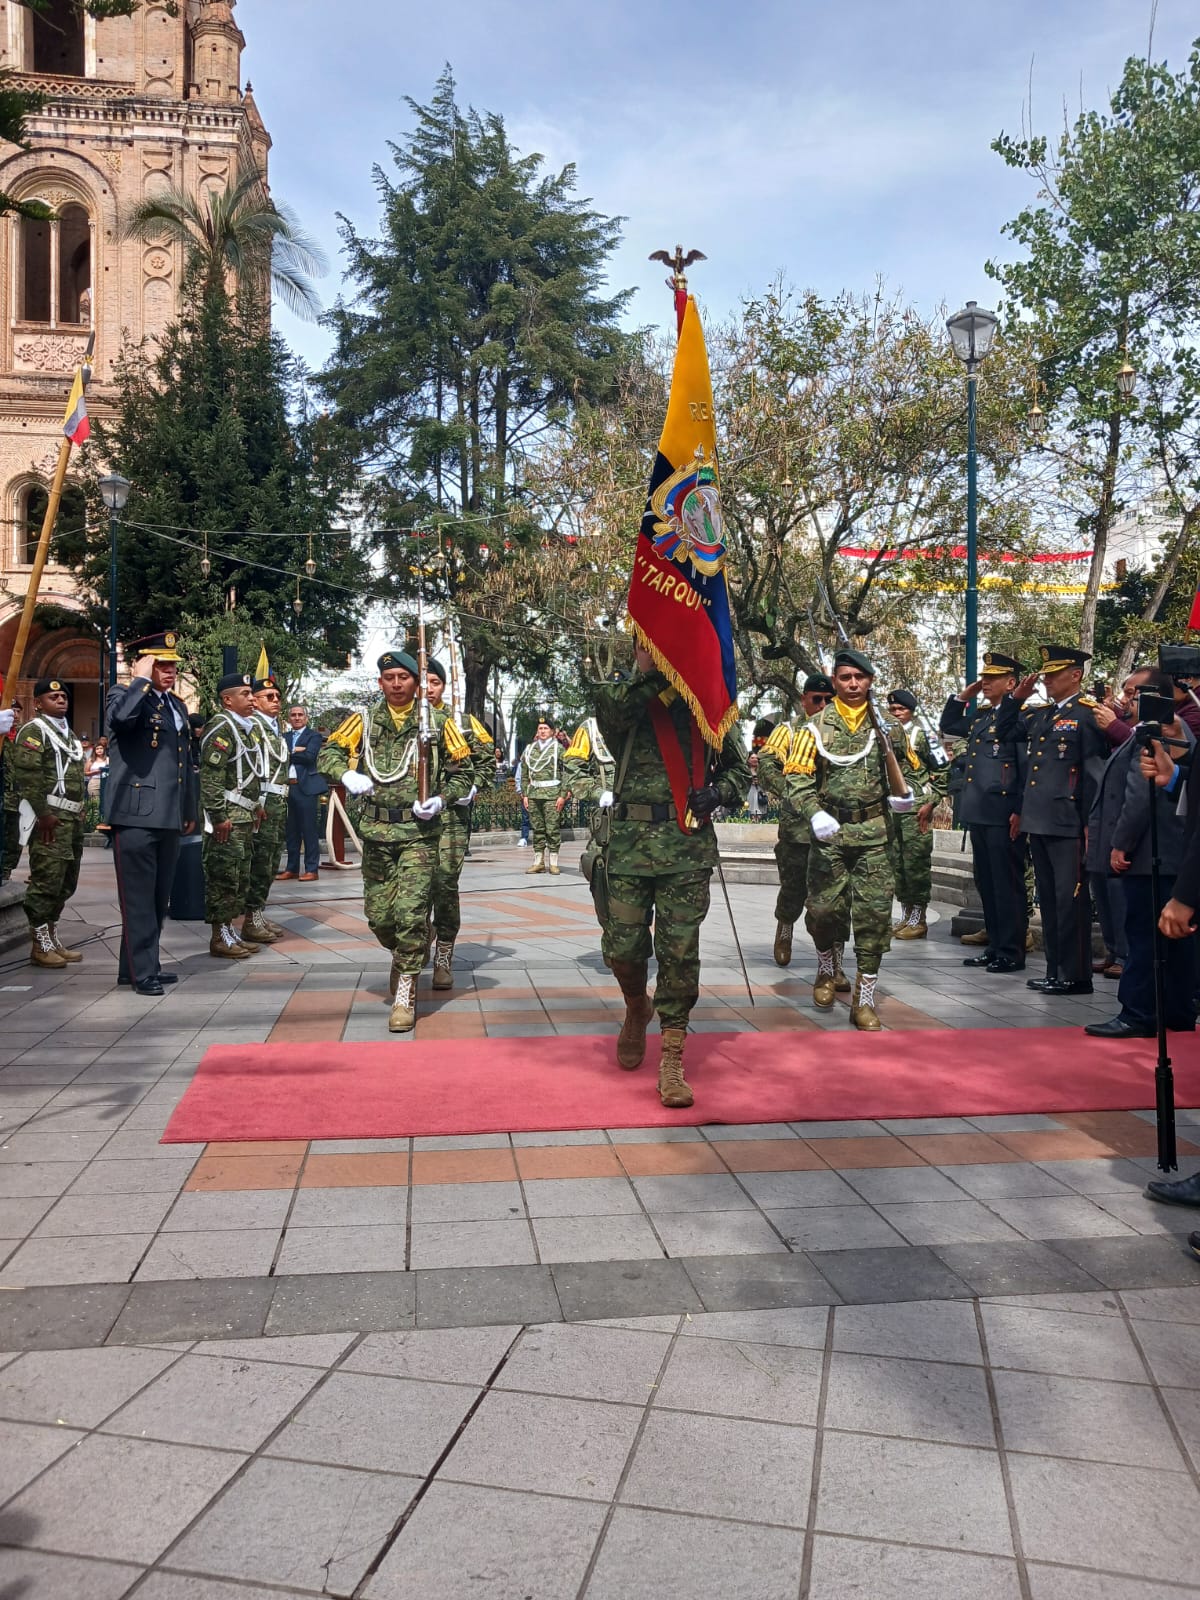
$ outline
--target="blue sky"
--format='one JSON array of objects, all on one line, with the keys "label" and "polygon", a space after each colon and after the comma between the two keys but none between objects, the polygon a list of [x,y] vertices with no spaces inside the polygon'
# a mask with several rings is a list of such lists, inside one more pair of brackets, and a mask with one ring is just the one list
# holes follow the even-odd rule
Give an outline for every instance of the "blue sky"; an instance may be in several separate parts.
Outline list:
[{"label": "blue sky", "polygon": [[[878,276],[926,310],[994,297],[982,263],[1006,250],[999,227],[1032,198],[1031,185],[989,150],[998,131],[1018,132],[1032,81],[1034,128],[1051,133],[1080,108],[1104,105],[1128,55],[1146,52],[1152,0],[994,0],[989,7],[948,0],[603,0],[439,0],[423,5],[382,0],[240,0],[236,14],[247,40],[243,67],[273,140],[271,186],[327,249],[333,266],[320,291],[328,304],[341,281],[336,212],[369,232],[379,216],[371,170],[409,126],[405,94],[426,102],[447,59],[458,79],[460,102],[502,114],[517,147],[578,166],[579,192],[606,213],[626,216],[624,244],[613,260],[612,284],[638,288],[629,316],[636,324],[670,320],[662,268],[645,260],[652,248],[698,245],[710,259],[692,272],[692,286],[709,313],[723,314],[782,270],[799,288],[871,290]],[[1181,71],[1200,23],[1195,0],[1158,0],[1153,54]],[[328,351],[327,335],[278,310],[277,325],[300,355],[317,366]]]}]

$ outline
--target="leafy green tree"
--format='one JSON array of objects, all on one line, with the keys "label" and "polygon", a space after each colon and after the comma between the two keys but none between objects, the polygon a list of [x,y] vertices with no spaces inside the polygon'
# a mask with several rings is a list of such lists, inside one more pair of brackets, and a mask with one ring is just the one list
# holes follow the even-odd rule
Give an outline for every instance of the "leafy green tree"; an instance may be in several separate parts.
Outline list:
[{"label": "leafy green tree", "polygon": [[[402,142],[391,146],[395,176],[375,168],[382,215],[377,236],[366,236],[341,219],[351,300],[338,302],[325,320],[335,335],[335,352],[320,381],[343,426],[355,438],[366,475],[362,498],[370,519],[391,526],[441,528],[453,552],[462,607],[468,705],[481,712],[491,666],[506,646],[489,599],[491,552],[544,537],[541,521],[526,514],[517,495],[531,455],[579,404],[610,393],[624,341],[616,322],[628,296],[601,292],[606,263],[619,237],[619,224],[575,197],[575,168],[546,173],[540,156],[516,153],[500,116],[458,107],[453,75],[447,67],[428,106],[407,100],[415,123]],[[392,544],[388,558],[396,595],[412,591],[412,546]]]}]

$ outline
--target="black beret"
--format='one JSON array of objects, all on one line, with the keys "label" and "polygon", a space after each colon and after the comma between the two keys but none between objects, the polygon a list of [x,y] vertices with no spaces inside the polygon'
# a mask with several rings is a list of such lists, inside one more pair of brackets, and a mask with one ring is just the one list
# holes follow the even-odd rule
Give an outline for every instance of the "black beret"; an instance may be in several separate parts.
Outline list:
[{"label": "black beret", "polygon": [[869,658],[860,652],[850,648],[840,648],[835,655],[833,664],[835,672],[839,666],[849,666],[860,672],[873,678],[875,674],[875,669]]},{"label": "black beret", "polygon": [[403,669],[415,678],[419,676],[419,668],[415,659],[406,652],[398,649],[394,649],[386,652],[378,658],[377,666],[380,673],[395,668]]},{"label": "black beret", "polygon": [[444,666],[438,659],[429,659],[427,663],[427,673],[437,678],[444,684],[448,681],[446,671]]},{"label": "black beret", "polygon": [[218,694],[244,687],[250,687],[252,683],[251,675],[247,673],[230,673],[225,675],[218,681],[217,688]]},{"label": "black beret", "polygon": [[51,692],[65,692],[66,686],[62,681],[56,678],[41,678],[35,682],[33,689],[34,697],[36,698]]},{"label": "black beret", "polygon": [[280,686],[277,678],[273,675],[269,675],[265,677],[257,677],[253,678],[251,686],[253,690],[256,694],[268,688],[280,690]]},{"label": "black beret", "polygon": [[887,699],[889,704],[895,704],[903,707],[910,711],[915,712],[917,708],[917,700],[910,690],[901,688],[888,692]]},{"label": "black beret", "polygon": [[834,691],[832,683],[828,676],[821,674],[812,674],[807,677],[803,685],[802,693],[806,694],[813,693],[826,693],[832,695]]}]

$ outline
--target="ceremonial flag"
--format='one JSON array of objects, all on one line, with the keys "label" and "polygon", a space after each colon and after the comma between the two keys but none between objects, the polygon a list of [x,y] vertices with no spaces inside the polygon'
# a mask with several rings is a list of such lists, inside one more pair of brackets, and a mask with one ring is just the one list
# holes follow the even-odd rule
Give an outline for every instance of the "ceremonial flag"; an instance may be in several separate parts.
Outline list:
[{"label": "ceremonial flag", "polygon": [[74,445],[82,445],[90,437],[90,424],[87,412],[82,371],[77,367],[67,405],[63,423],[63,432]]},{"label": "ceremonial flag", "polygon": [[1195,592],[1187,624],[1188,630],[1200,630],[1200,585]]},{"label": "ceremonial flag", "polygon": [[260,654],[256,665],[254,677],[264,679],[271,675],[265,642],[261,642],[260,647]]},{"label": "ceremonial flag", "polygon": [[693,298],[688,298],[679,335],[667,413],[651,478],[648,500],[637,541],[627,606],[636,637],[689,706],[706,742],[717,748],[738,717],[733,641],[725,573],[726,557],[716,456],[712,387],[701,322]]}]

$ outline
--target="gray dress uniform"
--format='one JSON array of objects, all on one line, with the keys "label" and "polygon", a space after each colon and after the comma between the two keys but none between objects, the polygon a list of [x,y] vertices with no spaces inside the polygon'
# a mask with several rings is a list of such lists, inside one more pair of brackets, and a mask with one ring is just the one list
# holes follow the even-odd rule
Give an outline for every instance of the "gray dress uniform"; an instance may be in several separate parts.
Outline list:
[{"label": "gray dress uniform", "polygon": [[[115,688],[109,695],[107,727],[110,740],[110,764],[103,817],[112,829],[114,862],[122,924],[118,981],[123,984],[148,982],[159,975],[159,937],[167,912],[183,827],[197,817],[197,781],[192,759],[187,707],[176,694],[156,691],[149,680],[135,677],[128,686]],[[165,634],[160,645],[152,641],[138,644],[147,652],[171,659],[176,635]]]}]

